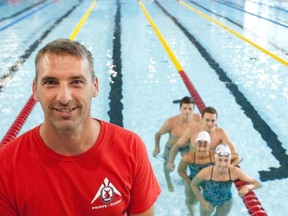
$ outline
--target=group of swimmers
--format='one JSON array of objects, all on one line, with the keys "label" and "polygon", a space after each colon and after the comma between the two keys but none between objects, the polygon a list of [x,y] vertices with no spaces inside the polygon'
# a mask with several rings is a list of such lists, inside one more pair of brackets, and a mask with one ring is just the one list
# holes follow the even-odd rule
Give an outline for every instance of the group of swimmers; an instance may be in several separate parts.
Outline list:
[{"label": "group of swimmers", "polygon": [[247,182],[238,192],[241,198],[251,190],[261,187],[261,183],[249,176],[237,166],[241,160],[238,154],[235,146],[230,139],[224,129],[217,126],[216,121],[219,115],[214,107],[207,107],[199,114],[193,114],[195,103],[191,97],[185,97],[180,100],[180,114],[172,117],[166,121],[155,135],[155,148],[152,155],[155,157],[160,153],[160,140],[162,135],[168,133],[169,137],[165,147],[163,156],[165,160],[163,165],[165,177],[169,191],[173,193],[174,189],[171,179],[170,174],[175,168],[174,162],[177,152],[180,151],[182,158],[178,166],[178,173],[183,178],[185,186],[185,203],[188,209],[189,215],[194,215],[194,209],[197,202],[200,201],[200,215],[203,216],[224,216],[228,215],[232,207],[232,194],[231,190],[232,182],[238,179]]}]

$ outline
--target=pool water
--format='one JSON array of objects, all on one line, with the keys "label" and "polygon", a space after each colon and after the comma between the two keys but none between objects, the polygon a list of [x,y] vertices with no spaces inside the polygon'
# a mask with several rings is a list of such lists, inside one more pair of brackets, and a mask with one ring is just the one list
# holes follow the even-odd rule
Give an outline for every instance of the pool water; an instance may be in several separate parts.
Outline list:
[{"label": "pool water", "polygon": [[[218,125],[225,129],[242,157],[241,168],[252,177],[262,181],[263,187],[255,192],[268,215],[288,215],[288,209],[284,202],[288,194],[287,186],[288,180],[288,146],[286,128],[288,100],[288,71],[287,67],[288,55],[288,1],[265,0],[267,1],[243,0],[189,0],[181,2],[164,0],[152,1],[146,0],[142,2],[169,46],[206,105],[215,107],[219,111]],[[155,206],[156,215],[162,216],[171,215],[187,215],[183,182],[175,171],[171,175],[175,188],[174,193],[168,192],[164,177],[162,161],[151,156],[154,146],[154,135],[165,120],[179,112],[179,104],[174,102],[190,94],[174,65],[144,14],[137,1],[119,0],[98,0],[93,10],[79,31],[75,39],[81,42],[91,50],[95,59],[95,68],[100,84],[100,94],[93,102],[92,112],[93,117],[116,123],[139,134],[145,142],[154,171],[161,186],[162,192]],[[68,38],[92,2],[79,0],[29,1],[0,1],[0,35],[1,45],[0,60],[0,139],[4,137],[15,119],[31,95],[31,86],[34,75],[34,58],[38,49],[48,42],[57,38]],[[43,115],[40,107],[37,103],[19,133],[20,134],[43,122]],[[235,188],[233,188],[234,203],[230,216],[249,215]],[[161,152],[163,152],[167,135],[161,137]],[[181,156],[176,157],[177,164]],[[120,82],[115,77],[121,77]]]}]

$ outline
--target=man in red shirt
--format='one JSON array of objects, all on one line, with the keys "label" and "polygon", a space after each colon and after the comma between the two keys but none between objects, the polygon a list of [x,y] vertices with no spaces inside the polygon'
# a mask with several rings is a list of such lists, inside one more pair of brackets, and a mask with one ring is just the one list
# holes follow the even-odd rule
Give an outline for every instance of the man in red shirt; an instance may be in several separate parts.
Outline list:
[{"label": "man in red shirt", "polygon": [[136,215],[151,216],[155,214],[153,206],[160,193],[160,189],[153,172],[147,155],[145,146],[140,138],[132,132],[112,124],[96,119],[91,118],[91,100],[98,95],[98,80],[94,73],[93,57],[89,51],[80,43],[66,39],[59,39],[48,44],[39,51],[35,59],[36,73],[33,85],[33,97],[40,103],[44,113],[44,122],[11,142],[0,148],[0,215],[42,216],[73,215]]}]

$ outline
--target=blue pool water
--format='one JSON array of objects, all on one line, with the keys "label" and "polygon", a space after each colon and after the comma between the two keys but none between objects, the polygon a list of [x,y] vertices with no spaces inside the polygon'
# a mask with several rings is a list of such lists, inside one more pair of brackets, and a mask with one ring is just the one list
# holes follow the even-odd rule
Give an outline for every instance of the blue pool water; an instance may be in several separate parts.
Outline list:
[{"label": "blue pool water", "polygon": [[[255,192],[269,216],[288,215],[288,209],[284,202],[288,194],[287,186],[288,180],[288,148],[286,122],[288,118],[288,71],[287,67],[288,55],[288,2],[277,0],[258,1],[254,0],[194,0],[184,1],[190,8],[174,0],[142,1],[162,35],[200,95],[206,106],[214,106],[219,112],[218,124],[225,129],[236,146],[243,160],[240,167],[250,175],[262,181],[263,187]],[[117,123],[138,133],[146,144],[152,165],[162,189],[162,193],[155,206],[156,215],[162,216],[171,215],[187,215],[184,201],[184,187],[180,177],[175,172],[171,174],[175,187],[175,192],[171,193],[167,191],[161,161],[152,157],[155,133],[166,119],[178,113],[178,103],[173,103],[189,93],[173,63],[149,23],[136,0],[98,0],[95,7],[75,38],[89,48],[95,57],[95,68],[100,84],[100,93],[93,103],[92,113],[94,117]],[[36,52],[42,45],[56,38],[68,38],[92,2],[76,0],[40,1],[33,0],[27,1],[0,1],[0,129],[0,140],[4,137],[9,128],[31,95],[31,86],[34,75],[34,67],[33,63]],[[37,103],[20,132],[20,134],[42,122],[43,116],[40,107]],[[235,188],[233,187],[234,205],[230,216],[249,215]],[[168,136],[164,136],[161,140],[162,151]],[[113,77],[122,75],[121,84]],[[176,163],[181,159],[178,155]],[[120,28],[114,23],[120,23]],[[198,12],[204,13],[208,18]]]}]

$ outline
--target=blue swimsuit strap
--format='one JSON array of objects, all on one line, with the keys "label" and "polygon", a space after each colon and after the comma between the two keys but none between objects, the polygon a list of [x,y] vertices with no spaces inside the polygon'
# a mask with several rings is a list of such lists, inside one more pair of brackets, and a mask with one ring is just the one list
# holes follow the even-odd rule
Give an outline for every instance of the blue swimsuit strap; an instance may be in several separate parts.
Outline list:
[{"label": "blue swimsuit strap", "polygon": [[[193,164],[196,164],[196,151],[194,151],[194,159]],[[211,154],[210,153],[210,149],[209,151],[209,155],[210,163],[212,163]],[[212,171],[213,173],[213,170]]]},{"label": "blue swimsuit strap", "polygon": [[[211,174],[210,181],[213,181],[213,175],[214,165],[212,168]],[[229,180],[232,181],[230,172],[230,168],[228,166],[228,170]]]}]

